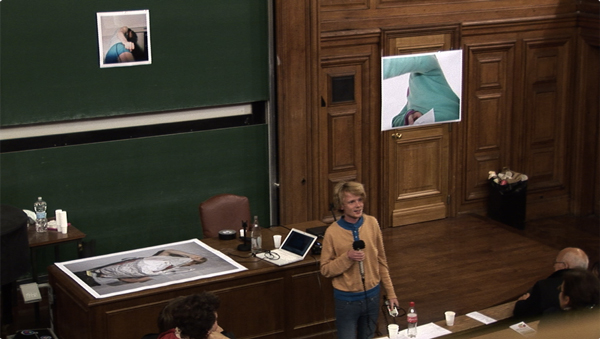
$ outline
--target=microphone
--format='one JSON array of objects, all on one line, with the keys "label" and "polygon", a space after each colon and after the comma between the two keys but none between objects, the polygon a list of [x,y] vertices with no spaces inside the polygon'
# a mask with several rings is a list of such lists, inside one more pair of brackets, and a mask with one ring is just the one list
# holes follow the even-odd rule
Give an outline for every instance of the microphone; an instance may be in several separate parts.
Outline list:
[{"label": "microphone", "polygon": [[[356,250],[361,250],[365,248],[365,242],[362,240],[357,240],[353,242],[353,249]],[[363,261],[359,261],[359,267],[361,276],[364,281],[364,266]]]},{"label": "microphone", "polygon": [[336,222],[336,216],[334,210],[334,204],[332,203],[330,203],[330,210],[332,214],[334,222],[335,220]]}]

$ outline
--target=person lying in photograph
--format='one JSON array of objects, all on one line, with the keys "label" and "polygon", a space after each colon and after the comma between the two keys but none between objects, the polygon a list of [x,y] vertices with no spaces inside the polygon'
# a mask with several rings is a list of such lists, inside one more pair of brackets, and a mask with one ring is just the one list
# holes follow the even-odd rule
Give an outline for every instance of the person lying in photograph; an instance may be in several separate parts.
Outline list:
[{"label": "person lying in photograph", "polygon": [[113,263],[88,270],[74,273],[90,286],[109,285],[118,285],[124,283],[137,283],[151,280],[153,276],[182,273],[195,270],[194,265],[202,264],[208,260],[204,257],[194,254],[172,249],[160,250],[152,256],[139,258],[126,258],[119,262]]}]

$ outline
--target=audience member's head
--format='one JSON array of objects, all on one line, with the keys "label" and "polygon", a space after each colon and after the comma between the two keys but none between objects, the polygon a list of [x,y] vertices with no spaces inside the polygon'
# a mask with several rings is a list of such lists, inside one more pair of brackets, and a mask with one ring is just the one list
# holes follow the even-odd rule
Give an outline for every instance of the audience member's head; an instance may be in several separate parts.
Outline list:
[{"label": "audience member's head", "polygon": [[590,272],[585,269],[580,268],[576,268],[566,272],[563,276],[563,282],[560,288],[559,301],[562,309],[570,309],[574,310],[588,308],[598,306],[600,299],[600,280]]},{"label": "audience member's head", "polygon": [[177,307],[180,302],[186,298],[184,296],[180,296],[175,298],[166,305],[161,311],[157,320],[159,331],[161,333],[171,329],[175,328],[176,326],[173,316],[173,312]]},{"label": "audience member's head", "polygon": [[569,269],[578,268],[587,269],[588,267],[589,261],[588,257],[584,251],[578,248],[568,247],[560,251],[557,256],[554,263],[554,267],[555,271],[563,269]]},{"label": "audience member's head", "polygon": [[596,260],[590,268],[590,272],[599,278],[600,278],[600,262]]},{"label": "audience member's head", "polygon": [[171,312],[176,330],[175,331],[176,335],[182,339],[205,339],[213,332],[217,330],[218,326],[217,321],[217,310],[220,304],[218,297],[214,294],[210,292],[203,292],[203,293],[187,296],[176,302]]}]

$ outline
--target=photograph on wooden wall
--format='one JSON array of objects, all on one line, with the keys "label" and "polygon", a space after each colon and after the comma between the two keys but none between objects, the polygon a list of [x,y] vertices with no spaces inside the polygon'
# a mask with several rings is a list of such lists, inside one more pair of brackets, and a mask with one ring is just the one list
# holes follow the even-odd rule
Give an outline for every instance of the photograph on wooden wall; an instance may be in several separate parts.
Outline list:
[{"label": "photograph on wooden wall", "polygon": [[144,65],[151,64],[149,10],[138,10],[136,11],[106,12],[97,13],[98,39],[100,68]]},{"label": "photograph on wooden wall", "polygon": [[462,50],[382,57],[382,131],[405,127],[441,123],[457,122],[461,120],[462,70]]},{"label": "photograph on wooden wall", "polygon": [[238,272],[247,269],[221,252],[216,250],[196,239],[190,240],[105,255],[57,263],[55,265],[72,278],[83,288],[96,298],[104,298],[154,288]]}]

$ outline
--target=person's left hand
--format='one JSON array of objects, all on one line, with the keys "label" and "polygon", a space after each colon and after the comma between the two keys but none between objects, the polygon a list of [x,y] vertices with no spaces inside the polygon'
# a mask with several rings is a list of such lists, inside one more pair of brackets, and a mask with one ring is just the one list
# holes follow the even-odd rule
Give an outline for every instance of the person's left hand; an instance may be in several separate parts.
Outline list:
[{"label": "person's left hand", "polygon": [[417,111],[412,114],[408,116],[408,125],[413,125],[416,120],[422,116],[423,116],[423,113]]},{"label": "person's left hand", "polygon": [[389,307],[391,308],[395,307],[399,308],[399,306],[398,299],[396,298],[391,298],[393,299],[389,299]]}]

